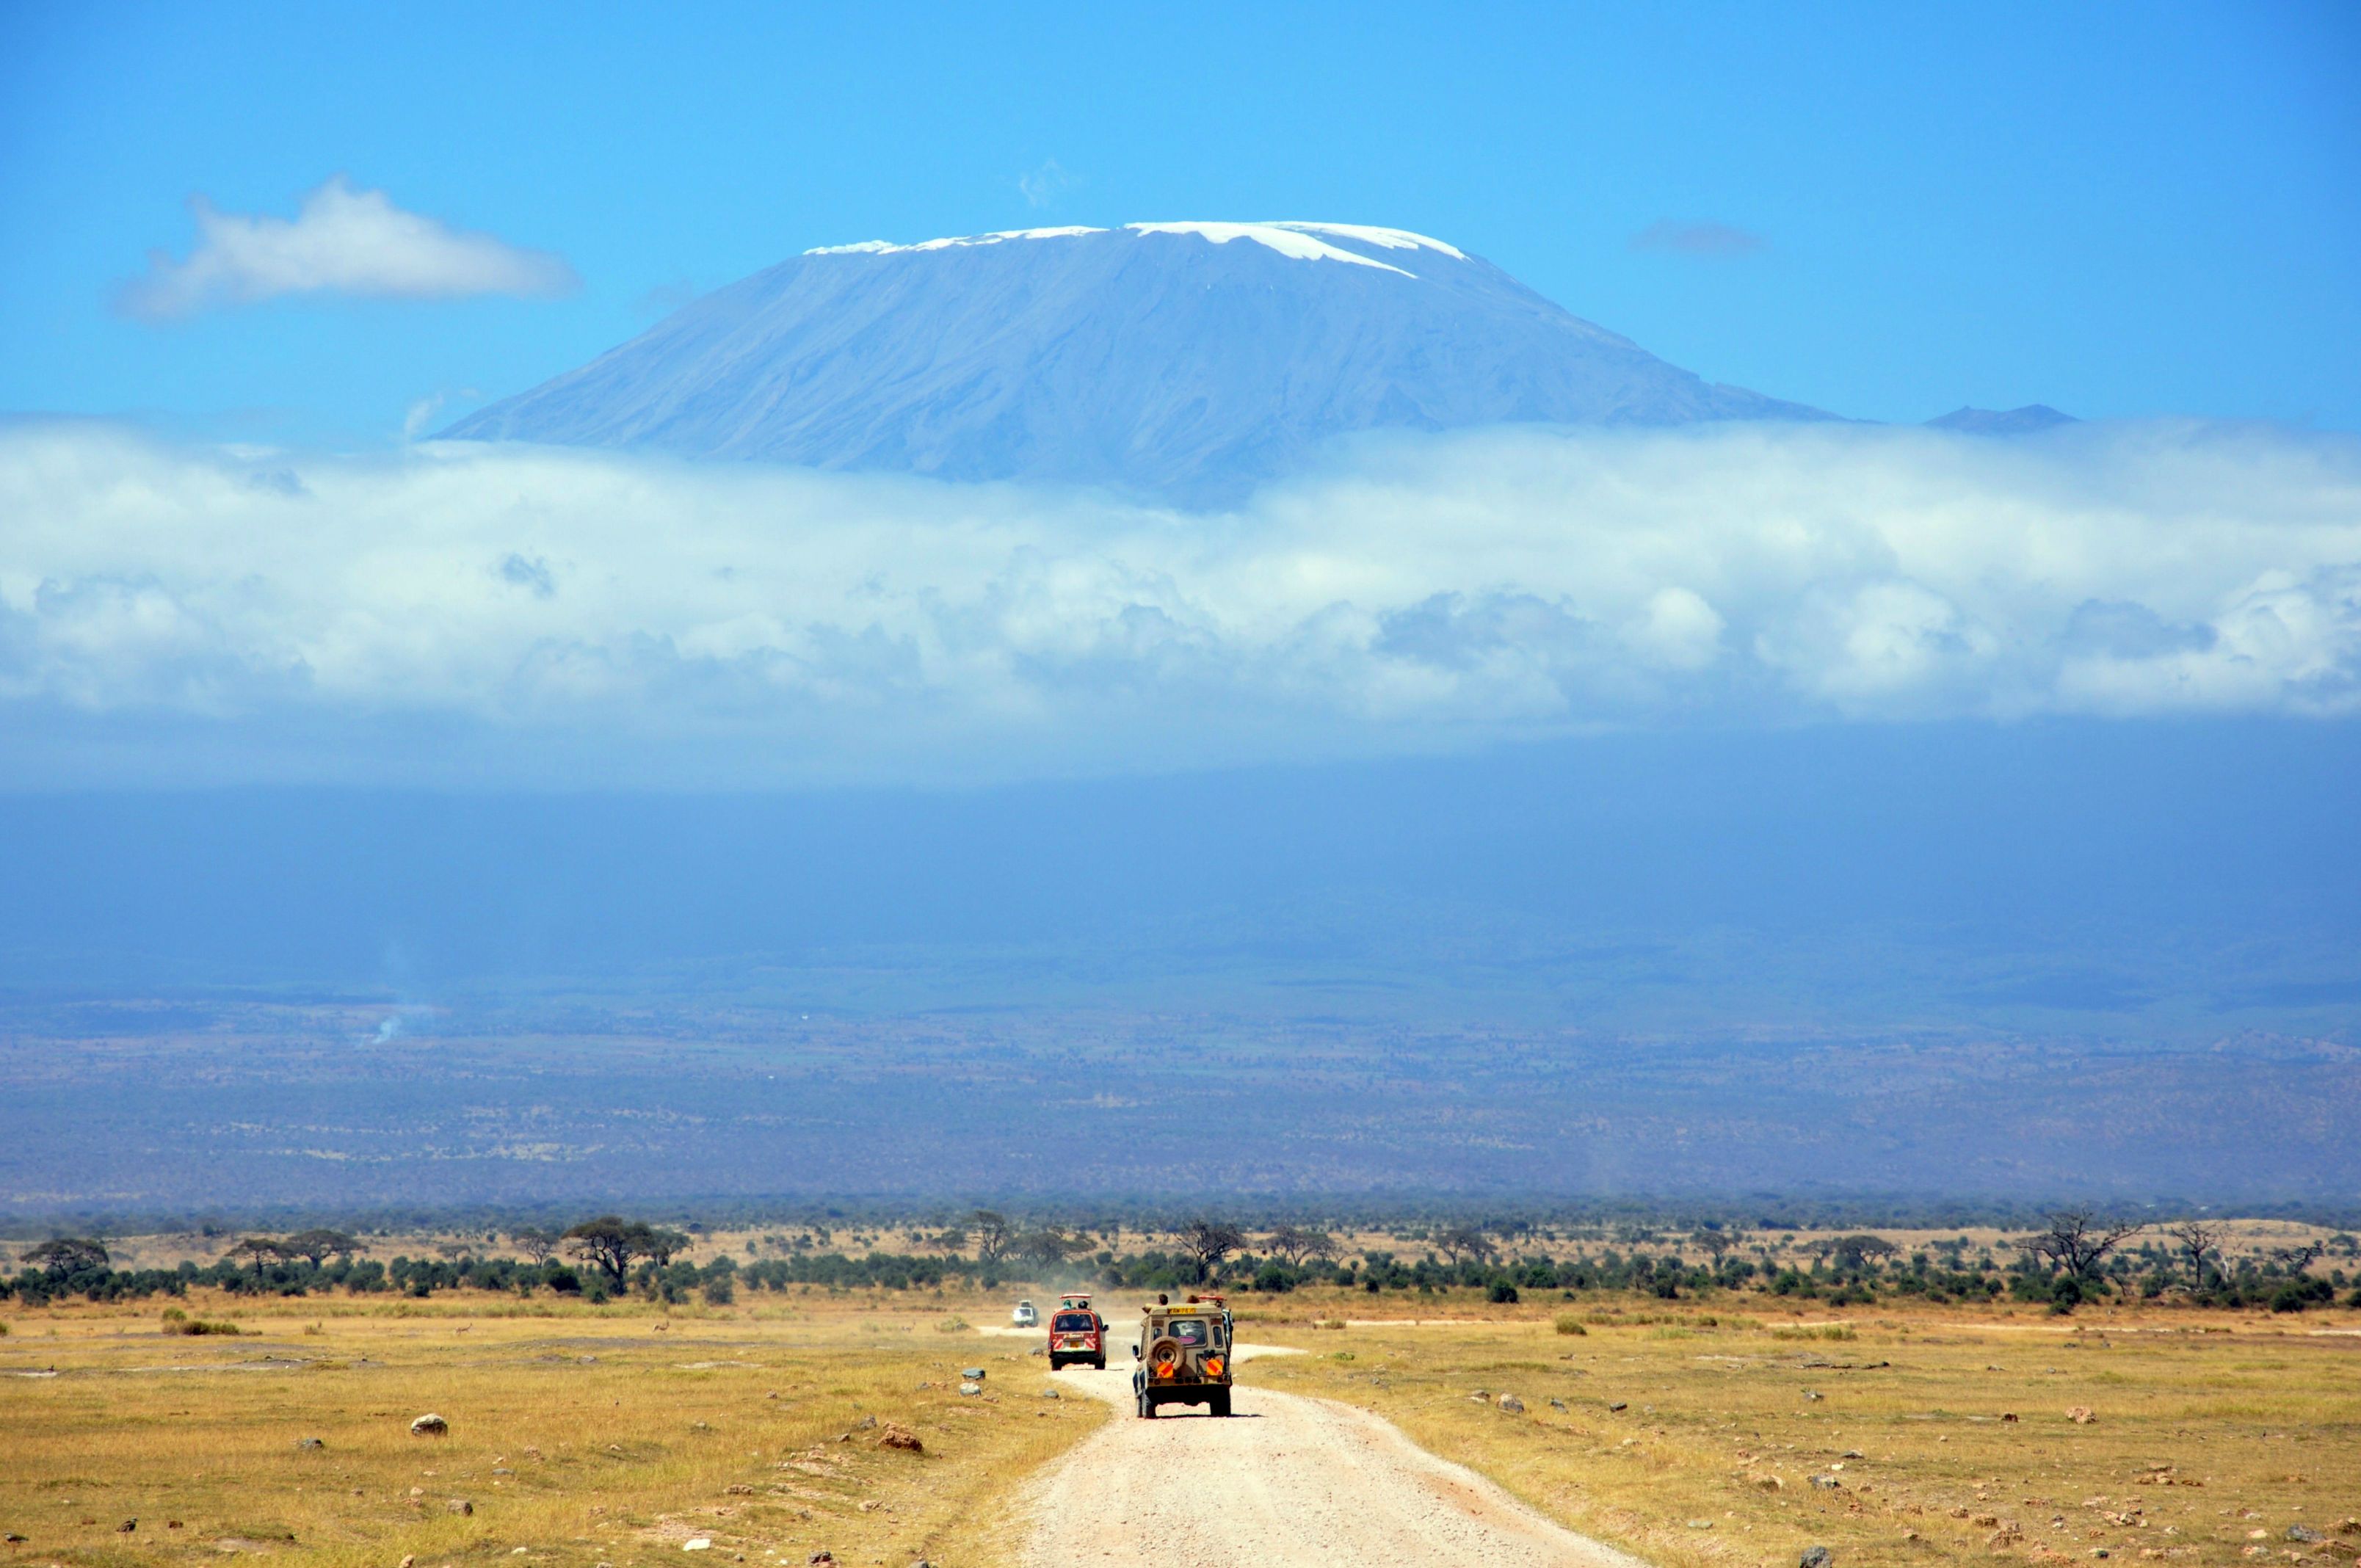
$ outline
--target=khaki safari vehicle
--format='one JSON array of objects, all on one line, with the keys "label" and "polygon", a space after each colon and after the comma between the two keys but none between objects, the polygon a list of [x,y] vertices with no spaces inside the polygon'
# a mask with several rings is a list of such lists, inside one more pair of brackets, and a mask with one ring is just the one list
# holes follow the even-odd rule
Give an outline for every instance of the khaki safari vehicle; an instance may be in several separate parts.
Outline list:
[{"label": "khaki safari vehicle", "polygon": [[1231,1415],[1233,1319],[1222,1297],[1191,1295],[1182,1303],[1169,1303],[1162,1299],[1145,1307],[1134,1355],[1140,1363],[1133,1376],[1137,1416],[1150,1419],[1162,1405],[1202,1405],[1216,1418]]}]

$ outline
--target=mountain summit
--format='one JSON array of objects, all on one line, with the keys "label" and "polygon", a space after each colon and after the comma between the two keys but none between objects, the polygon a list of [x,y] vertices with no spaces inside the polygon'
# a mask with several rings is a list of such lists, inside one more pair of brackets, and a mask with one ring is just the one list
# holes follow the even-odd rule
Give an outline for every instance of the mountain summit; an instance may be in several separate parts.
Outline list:
[{"label": "mountain summit", "polygon": [[879,241],[815,249],[709,294],[591,363],[456,422],[444,436],[612,446],[976,480],[1016,478],[1104,486],[1203,506],[1234,502],[1332,437],[1378,429],[1438,430],[1508,422],[1664,425],[1722,419],[1828,419],[1820,411],[1700,379],[1543,298],[1495,267],[1442,241],[1396,229],[1331,223],[1185,223],[1025,230],[900,245]]}]

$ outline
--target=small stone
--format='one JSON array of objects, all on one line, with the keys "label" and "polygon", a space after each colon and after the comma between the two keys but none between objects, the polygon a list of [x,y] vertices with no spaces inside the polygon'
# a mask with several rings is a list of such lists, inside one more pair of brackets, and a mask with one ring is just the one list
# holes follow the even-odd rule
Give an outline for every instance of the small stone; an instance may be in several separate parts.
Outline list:
[{"label": "small stone", "polygon": [[1818,1401],[1825,1398],[1821,1393],[1812,1390],[1805,1390],[1803,1396],[1806,1401]]},{"label": "small stone", "polygon": [[1047,1400],[1060,1400],[1062,1397],[1060,1391],[1054,1388],[1048,1388],[1041,1391],[1040,1398]]},{"label": "small stone", "polygon": [[1521,1414],[1525,1412],[1526,1407],[1520,1398],[1512,1394],[1501,1394],[1498,1402],[1499,1409],[1506,1413]]},{"label": "small stone", "polygon": [[137,1518],[125,1520],[115,1527],[116,1532],[128,1534],[135,1532],[137,1527]]},{"label": "small stone", "polygon": [[2095,1413],[2088,1407],[2075,1406],[2069,1408],[2066,1413],[2068,1419],[2075,1424],[2081,1425],[2093,1424],[2097,1420]]},{"label": "small stone", "polygon": [[807,1564],[833,1564],[836,1561],[831,1552],[826,1549],[821,1549],[810,1554],[807,1560]]},{"label": "small stone", "polygon": [[857,1424],[857,1430],[874,1430],[878,1424],[876,1418],[873,1415],[865,1415]]},{"label": "small stone", "polygon": [[965,1381],[959,1386],[958,1392],[961,1396],[972,1397],[981,1395],[982,1390],[981,1385],[973,1381]]},{"label": "small stone", "polygon": [[471,1516],[474,1511],[472,1502],[463,1498],[454,1498],[447,1501],[445,1505],[446,1512],[454,1515]]},{"label": "small stone", "polygon": [[923,1453],[923,1443],[915,1432],[896,1423],[890,1422],[885,1425],[879,1440],[879,1447],[910,1453]]},{"label": "small stone", "polygon": [[401,1561],[398,1568],[414,1568],[415,1563],[415,1554],[405,1554]]},{"label": "small stone", "polygon": [[985,1380],[987,1375],[985,1369],[979,1367],[962,1369],[961,1376],[965,1381],[981,1382]]},{"label": "small stone", "polygon": [[1798,1568],[1831,1568],[1833,1558],[1830,1550],[1823,1545],[1815,1545],[1806,1549],[1800,1555]]},{"label": "small stone", "polygon": [[711,1550],[712,1543],[709,1538],[698,1537],[685,1541],[682,1544],[682,1551],[686,1552],[700,1552]]},{"label": "small stone", "polygon": [[446,1420],[438,1414],[430,1412],[414,1419],[410,1425],[410,1431],[412,1436],[444,1436],[448,1434],[449,1425]]},{"label": "small stone", "polygon": [[1709,1530],[1714,1528],[1714,1521],[1701,1518],[1686,1520],[1686,1527],[1694,1530]]},{"label": "small stone", "polygon": [[1841,1489],[1842,1484],[1834,1475],[1814,1475],[1809,1477],[1810,1484],[1816,1487],[1825,1489]]},{"label": "small stone", "polygon": [[1866,1456],[1861,1450],[1848,1450],[1843,1452],[1839,1458],[1846,1460],[1862,1459]]},{"label": "small stone", "polygon": [[316,1437],[307,1437],[298,1441],[296,1445],[299,1450],[312,1451],[324,1449],[324,1441]]},{"label": "small stone", "polygon": [[1566,1411],[1569,1408],[1563,1399],[1553,1398],[1549,1402],[1552,1409],[1561,1412]]},{"label": "small stone", "polygon": [[530,1548],[521,1546],[511,1550],[511,1555],[524,1555],[529,1554]]},{"label": "small stone", "polygon": [[1628,1408],[1627,1402],[1619,1401],[1610,1403],[1607,1408],[1610,1412],[1620,1412]]},{"label": "small stone", "polygon": [[2326,1537],[2323,1532],[2299,1523],[2289,1526],[2285,1532],[2285,1539],[2290,1541],[2304,1543],[2318,1543],[2325,1541]]}]

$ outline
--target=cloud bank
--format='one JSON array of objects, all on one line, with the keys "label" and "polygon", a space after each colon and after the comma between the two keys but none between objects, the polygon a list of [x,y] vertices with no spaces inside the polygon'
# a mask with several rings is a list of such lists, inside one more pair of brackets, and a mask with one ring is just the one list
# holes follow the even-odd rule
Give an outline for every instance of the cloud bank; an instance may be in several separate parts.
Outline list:
[{"label": "cloud bank", "polygon": [[1509,430],[1367,442],[1229,514],[1183,514],[1093,495],[468,443],[432,444],[374,458],[187,448],[105,425],[20,424],[0,432],[0,765],[21,779],[177,775],[201,752],[214,773],[593,784],[993,778],[1436,750],[1598,727],[2257,713],[2338,717],[2361,709],[2361,441],[2262,429],[2180,424],[2081,426],[2011,443],[1916,430],[1757,426],[1662,433]]},{"label": "cloud bank", "polygon": [[125,284],[116,301],[123,313],[153,322],[184,318],[206,310],[250,304],[290,294],[332,294],[395,299],[436,299],[484,295],[545,297],[572,292],[580,281],[566,261],[552,253],[518,248],[487,234],[454,230],[435,219],[400,209],[382,192],[356,190],[339,174],[306,196],[296,219],[221,213],[201,195],[191,202],[200,235],[197,246],[184,261],[151,252],[148,275]]}]

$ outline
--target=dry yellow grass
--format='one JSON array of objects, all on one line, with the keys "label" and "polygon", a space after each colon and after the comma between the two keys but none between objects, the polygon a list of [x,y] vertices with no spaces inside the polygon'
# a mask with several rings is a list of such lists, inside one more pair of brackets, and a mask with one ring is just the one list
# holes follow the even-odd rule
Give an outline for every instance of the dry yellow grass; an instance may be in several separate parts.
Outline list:
[{"label": "dry yellow grass", "polygon": [[[2361,1511],[2361,1330],[2351,1311],[2291,1320],[2175,1311],[2090,1311],[2067,1323],[2032,1311],[1815,1313],[1814,1323],[1846,1316],[1842,1339],[1798,1332],[1796,1317],[1628,1299],[1610,1314],[1596,1300],[1536,1310],[1431,1299],[1409,1304],[1346,1295],[1299,1300],[1246,1331],[1313,1354],[1254,1364],[1253,1381],[1348,1401],[1390,1418],[1429,1450],[1478,1468],[1562,1521],[1675,1568],[1792,1567],[1806,1545],[1827,1544],[1841,1568],[2007,1557],[2034,1561],[2152,1558],[2180,1564],[2339,1563],[2361,1545],[2361,1524],[2336,1525]],[[1382,1310],[1478,1320],[1452,1326],[1311,1327]],[[1555,1332],[1550,1318],[1569,1309],[1584,1321],[1580,1336]],[[2288,1527],[2321,1530],[2327,1542],[2290,1542]],[[1522,1415],[1499,1409],[1502,1392],[1523,1401]]]},{"label": "dry yellow grass", "polygon": [[[120,1565],[253,1558],[374,1568],[474,1563],[799,1563],[823,1546],[846,1563],[989,1563],[993,1502],[1104,1418],[1097,1401],[1042,1399],[1047,1375],[1021,1341],[936,1332],[950,1308],[813,1294],[774,1306],[664,1314],[649,1307],[563,1307],[527,1316],[511,1299],[442,1297],[430,1303],[191,1299],[192,1314],[238,1322],[238,1338],[163,1336],[155,1302],[137,1310],[78,1305],[6,1314],[0,1364],[0,1527],[15,1536],[0,1563]],[[886,1422],[906,1426],[925,1443],[920,1455],[878,1446]],[[430,1410],[448,1419],[448,1437],[412,1437],[410,1420]],[[988,1368],[983,1398],[957,1394],[961,1365]],[[689,1539],[710,1540],[707,1553],[683,1553]]]}]

